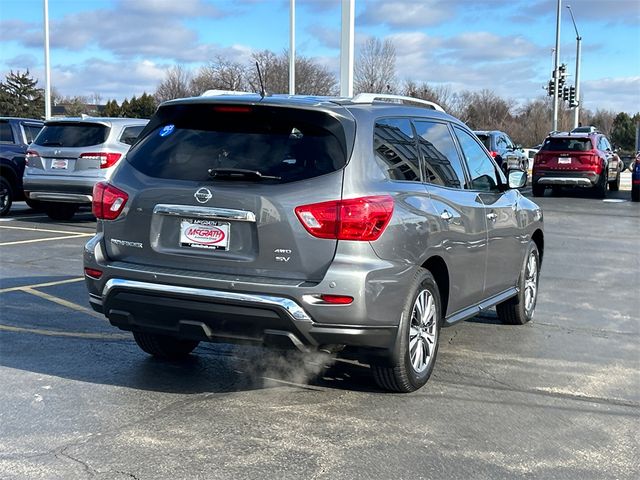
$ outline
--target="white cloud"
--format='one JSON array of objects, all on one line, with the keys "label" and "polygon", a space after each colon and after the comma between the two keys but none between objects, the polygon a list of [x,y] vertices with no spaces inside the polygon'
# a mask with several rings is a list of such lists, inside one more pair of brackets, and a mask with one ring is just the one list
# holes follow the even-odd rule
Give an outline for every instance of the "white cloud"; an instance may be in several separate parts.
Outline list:
[{"label": "white cloud", "polygon": [[598,109],[603,109],[612,110],[618,112],[623,111],[632,114],[640,112],[640,76],[633,77],[605,78],[581,82],[581,96],[583,99],[584,107],[594,111]]},{"label": "white cloud", "polygon": [[413,0],[397,1],[379,0],[366,3],[365,10],[358,16],[356,21],[360,24],[369,25],[385,25],[395,28],[412,28],[436,25],[451,18],[454,14],[455,8],[451,3],[444,0],[427,0],[417,1]]}]

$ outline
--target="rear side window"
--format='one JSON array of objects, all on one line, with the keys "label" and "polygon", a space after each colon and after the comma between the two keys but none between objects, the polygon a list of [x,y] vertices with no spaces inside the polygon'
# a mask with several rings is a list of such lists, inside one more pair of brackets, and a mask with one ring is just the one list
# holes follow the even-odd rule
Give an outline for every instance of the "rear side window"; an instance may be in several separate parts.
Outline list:
[{"label": "rear side window", "polygon": [[424,176],[424,182],[451,188],[461,188],[464,184],[464,170],[451,134],[447,125],[435,122],[414,120],[414,124],[417,134],[419,151],[422,157],[425,171]]},{"label": "rear side window", "polygon": [[14,142],[12,130],[10,124],[7,122],[0,122],[0,143],[12,143]]},{"label": "rear side window", "polygon": [[489,135],[483,134],[476,134],[478,138],[485,146],[489,151],[493,150],[492,146],[491,145],[491,138]]},{"label": "rear side window", "polygon": [[26,142],[29,143],[33,142],[33,141],[37,136],[43,127],[42,126],[23,124],[22,126],[25,134]]},{"label": "rear side window", "polygon": [[498,184],[498,179],[495,166],[484,150],[470,134],[463,130],[455,127],[456,134],[458,138],[461,148],[467,164],[471,179],[471,189],[483,191],[496,191],[499,189]]},{"label": "rear side window", "polygon": [[34,141],[35,145],[44,146],[69,147],[83,147],[97,145],[105,142],[108,136],[110,128],[102,124],[86,123],[71,123],[57,122],[46,124]]},{"label": "rear side window", "polygon": [[140,134],[144,128],[144,125],[135,126],[125,127],[119,139],[119,141],[128,145],[133,145]]},{"label": "rear side window", "polygon": [[386,173],[389,178],[393,180],[412,181],[421,182],[420,164],[411,122],[408,118],[393,118],[376,121],[374,133],[374,151],[375,157]]},{"label": "rear side window", "polygon": [[195,181],[211,180],[209,169],[234,169],[256,171],[265,176],[276,177],[267,181],[283,183],[311,178],[339,170],[346,164],[346,143],[342,126],[338,120],[323,112],[287,108],[204,104],[167,106],[159,110],[156,118],[152,122],[161,124],[149,132],[127,155],[128,162],[139,171],[151,177]]},{"label": "rear side window", "polygon": [[541,148],[540,151],[571,151],[573,152],[588,151],[592,149],[592,144],[590,138],[564,138],[552,137],[546,139]]}]

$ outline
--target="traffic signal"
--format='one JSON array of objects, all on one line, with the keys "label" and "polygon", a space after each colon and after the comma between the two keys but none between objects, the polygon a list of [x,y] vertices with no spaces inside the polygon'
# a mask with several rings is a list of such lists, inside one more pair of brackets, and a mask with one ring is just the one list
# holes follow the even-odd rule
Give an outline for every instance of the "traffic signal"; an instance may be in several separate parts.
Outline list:
[{"label": "traffic signal", "polygon": [[569,89],[569,103],[571,107],[575,107],[579,104],[578,103],[576,96],[576,87],[574,86],[570,86]]},{"label": "traffic signal", "polygon": [[565,101],[569,101],[569,97],[570,87],[564,86],[562,89],[562,100]]},{"label": "traffic signal", "polygon": [[548,95],[550,96],[554,96],[555,94],[555,85],[554,80],[550,80],[548,86]]}]

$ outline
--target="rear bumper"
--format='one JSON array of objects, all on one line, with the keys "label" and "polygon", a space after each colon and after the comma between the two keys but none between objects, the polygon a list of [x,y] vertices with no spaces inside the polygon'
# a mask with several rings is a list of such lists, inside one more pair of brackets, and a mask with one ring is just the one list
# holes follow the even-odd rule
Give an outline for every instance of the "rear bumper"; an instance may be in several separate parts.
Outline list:
[{"label": "rear bumper", "polygon": [[97,177],[46,176],[25,175],[23,182],[26,197],[33,200],[76,203],[81,204],[90,204],[92,201],[92,196],[93,186],[102,179]]},{"label": "rear bumper", "polygon": [[111,278],[105,285],[102,296],[90,295],[91,306],[97,311],[106,315],[112,325],[124,330],[150,332],[197,340],[215,342],[256,343],[285,348],[296,348],[302,351],[324,345],[344,345],[387,349],[394,343],[397,327],[357,325],[326,325],[314,321],[304,307],[292,299],[284,297],[176,286]]},{"label": "rear bumper", "polygon": [[593,187],[599,183],[601,175],[591,171],[577,172],[572,172],[550,171],[545,172],[533,171],[533,183],[541,185],[558,186]]}]

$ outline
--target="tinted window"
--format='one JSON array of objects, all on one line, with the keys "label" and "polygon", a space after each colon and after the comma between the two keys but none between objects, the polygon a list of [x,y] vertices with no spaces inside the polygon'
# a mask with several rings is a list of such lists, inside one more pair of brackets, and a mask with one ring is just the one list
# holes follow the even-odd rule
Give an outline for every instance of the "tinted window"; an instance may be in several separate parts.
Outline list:
[{"label": "tinted window", "polygon": [[145,136],[127,155],[127,159],[136,169],[149,176],[160,178],[199,181],[211,180],[209,169],[240,169],[257,171],[266,176],[280,177],[269,181],[288,182],[310,178],[335,171],[343,167],[346,162],[346,144],[342,127],[339,121],[322,112],[272,107],[221,106],[207,105],[184,105],[168,106],[160,109],[153,122],[160,125],[150,130]]},{"label": "tinted window", "polygon": [[376,122],[374,133],[374,149],[375,157],[382,166],[389,178],[393,180],[416,181],[421,181],[420,164],[410,120],[405,118],[380,120]]},{"label": "tinted window", "polygon": [[491,138],[489,135],[483,134],[477,134],[477,136],[487,149],[487,150],[491,151],[493,149],[491,145]]},{"label": "tinted window", "polygon": [[424,170],[424,182],[454,188],[461,188],[464,184],[464,171],[452,137],[447,125],[440,123],[425,121],[413,121],[417,134],[419,150],[423,160]]},{"label": "tinted window", "polygon": [[134,144],[137,138],[144,128],[144,125],[137,126],[125,127],[119,139],[120,142],[130,145]]},{"label": "tinted window", "polygon": [[27,143],[31,143],[35,139],[42,128],[42,126],[32,125],[23,124],[23,129],[25,134],[26,140]]},{"label": "tinted window", "polygon": [[475,190],[490,191],[498,189],[498,183],[497,176],[494,164],[477,141],[467,132],[456,127],[455,129],[471,178],[471,189]]},{"label": "tinted window", "polygon": [[566,138],[552,137],[546,139],[541,148],[540,151],[588,151],[592,149],[591,139],[587,138]]},{"label": "tinted window", "polygon": [[33,143],[42,146],[71,147],[83,147],[97,145],[105,142],[109,133],[110,128],[102,124],[84,123],[70,123],[59,122],[46,124]]},{"label": "tinted window", "polygon": [[7,122],[0,122],[0,142],[5,143],[13,143],[13,135],[11,127],[9,123]]}]

